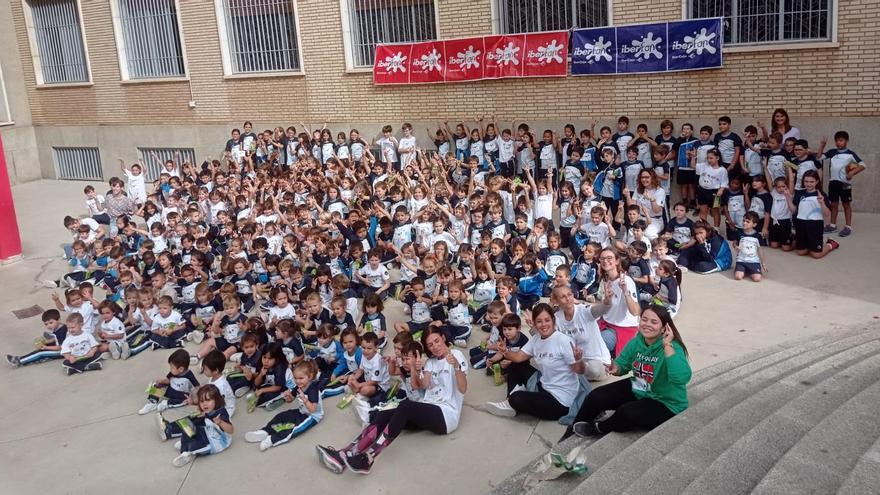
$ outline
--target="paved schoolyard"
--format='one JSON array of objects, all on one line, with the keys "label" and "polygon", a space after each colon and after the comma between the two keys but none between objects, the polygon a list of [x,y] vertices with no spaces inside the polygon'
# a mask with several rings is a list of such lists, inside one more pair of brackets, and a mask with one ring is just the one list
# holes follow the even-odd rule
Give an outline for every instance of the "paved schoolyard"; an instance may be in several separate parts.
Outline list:
[{"label": "paved schoolyard", "polygon": [[[359,431],[351,410],[337,410],[338,397],[325,402],[326,420],[296,440],[263,453],[243,440],[244,432],[262,426],[273,414],[260,410],[247,415],[241,402],[233,422],[236,428],[233,445],[223,454],[198,459],[191,466],[179,469],[170,465],[175,453],[171,442],[159,443],[152,416],[139,417],[136,412],[144,402],[144,389],[150,380],[167,372],[167,351],[146,352],[128,361],[105,361],[104,371],[66,378],[57,361],[14,370],[4,364],[0,369],[0,465],[1,493],[114,493],[123,490],[131,494],[269,492],[285,489],[374,493],[482,493],[543,451],[562,433],[557,423],[499,419],[474,409],[487,400],[499,400],[504,392],[480,372],[471,374],[460,429],[444,438],[424,433],[404,433],[381,457],[370,476],[334,475],[317,465],[313,447],[316,443],[342,445]],[[683,308],[676,322],[690,351],[693,368],[697,369],[799,336],[834,332],[837,327],[879,318],[880,270],[876,255],[880,239],[880,215],[856,215],[854,236],[841,240],[842,248],[820,262],[774,251],[768,254],[769,277],[759,284],[732,281],[732,272],[709,276],[685,275]],[[5,353],[26,353],[41,330],[40,317],[17,320],[10,311],[35,304],[52,308],[49,289],[33,288],[36,280],[56,277],[67,270],[58,245],[69,240],[60,220],[66,214],[83,214],[82,182],[39,181],[13,187],[24,249],[24,260],[0,268],[0,346]],[[399,304],[391,303],[385,312],[390,323],[405,318]],[[476,331],[471,340],[475,344],[483,333]]]}]

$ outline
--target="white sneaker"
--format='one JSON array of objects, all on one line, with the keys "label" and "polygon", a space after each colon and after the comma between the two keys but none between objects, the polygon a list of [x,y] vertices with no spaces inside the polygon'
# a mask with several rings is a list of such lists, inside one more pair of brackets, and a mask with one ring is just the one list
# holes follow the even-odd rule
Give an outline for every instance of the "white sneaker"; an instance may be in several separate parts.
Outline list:
[{"label": "white sneaker", "polygon": [[196,330],[187,334],[187,340],[196,344],[200,344],[204,341],[205,333],[201,331]]},{"label": "white sneaker", "polygon": [[457,339],[452,343],[457,347],[466,348],[468,344],[466,340],[462,339]]},{"label": "white sneaker", "polygon": [[196,354],[194,354],[190,356],[190,365],[193,366],[198,365],[198,364],[200,360],[199,356]]},{"label": "white sneaker", "polygon": [[179,455],[173,459],[172,464],[176,467],[183,467],[191,463],[195,459],[196,455],[190,452],[184,452]]},{"label": "white sneaker", "polygon": [[270,436],[266,431],[262,430],[256,430],[252,431],[246,432],[245,436],[245,440],[250,443],[258,443],[264,440]]},{"label": "white sneaker", "polygon": [[46,279],[47,280],[40,280],[40,284],[41,283],[43,287],[48,288],[54,289],[59,288],[59,285],[55,281]]},{"label": "white sneaker", "polygon": [[265,451],[272,447],[273,443],[271,437],[266,436],[268,437],[266,438],[260,442],[260,452]]},{"label": "white sneaker", "polygon": [[165,411],[170,408],[167,400],[163,400],[158,403],[156,408],[160,413]]},{"label": "white sneaker", "polygon": [[496,416],[503,417],[515,417],[517,413],[510,405],[508,401],[506,400],[499,402],[486,402],[486,408],[487,412]]},{"label": "white sneaker", "polygon": [[112,358],[112,359],[116,360],[120,359],[121,355],[121,350],[119,344],[115,341],[111,341],[109,344],[110,354]]},{"label": "white sneaker", "polygon": [[245,396],[250,392],[250,388],[245,386],[244,386],[234,390],[234,396],[237,398],[241,398]]},{"label": "white sneaker", "polygon": [[144,415],[157,410],[157,403],[152,401],[148,401],[138,412],[139,415]]},{"label": "white sneaker", "polygon": [[166,431],[166,422],[163,417],[161,413],[157,413],[156,418],[156,422],[158,429],[158,434],[161,441],[167,441],[168,437]]},{"label": "white sneaker", "polygon": [[121,347],[120,355],[121,359],[125,360],[131,357],[131,351],[130,346],[127,341],[123,340]]},{"label": "white sneaker", "polygon": [[239,352],[230,356],[229,361],[236,364],[240,364],[242,354],[243,353]]},{"label": "white sneaker", "polygon": [[175,442],[174,445],[175,450],[180,451],[182,444],[180,440],[179,440]]}]

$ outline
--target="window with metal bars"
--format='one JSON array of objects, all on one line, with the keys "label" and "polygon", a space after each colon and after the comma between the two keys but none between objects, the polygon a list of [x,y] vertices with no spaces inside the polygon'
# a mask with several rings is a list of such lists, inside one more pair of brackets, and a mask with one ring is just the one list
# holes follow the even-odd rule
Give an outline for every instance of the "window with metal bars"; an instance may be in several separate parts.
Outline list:
[{"label": "window with metal bars", "polygon": [[33,34],[39,61],[38,83],[45,84],[87,82],[89,77],[80,17],[76,0],[27,0],[33,22]]},{"label": "window with metal bars", "polygon": [[98,148],[54,147],[53,148],[53,153],[55,161],[57,178],[61,179],[76,180],[103,180],[103,174],[99,152]]},{"label": "window with metal bars", "polygon": [[185,72],[178,20],[176,0],[117,0],[119,9],[119,25],[122,36],[122,51],[128,79],[142,79],[176,77],[183,76]]},{"label": "window with metal bars", "polygon": [[160,148],[138,147],[138,153],[141,163],[145,165],[146,180],[150,182],[158,180],[163,170],[163,164],[169,160],[173,161],[176,165],[179,171],[185,161],[195,165],[195,154],[193,148]]},{"label": "window with metal bars", "polygon": [[351,47],[353,64],[357,67],[369,67],[373,65],[376,45],[382,43],[401,43],[427,41],[437,39],[434,0],[347,0],[349,23],[351,34]]},{"label": "window with metal bars", "polygon": [[294,0],[221,0],[229,55],[232,73],[292,72],[301,70],[295,7]]},{"label": "window with metal bars", "polygon": [[499,20],[499,33],[506,34],[563,30],[607,26],[609,22],[609,0],[496,0]]},{"label": "window with metal bars", "polygon": [[730,45],[764,44],[777,42],[826,41],[830,40],[832,35],[833,0],[689,0],[688,17],[694,18],[723,17],[724,43]]},{"label": "window with metal bars", "polygon": [[5,83],[3,75],[2,67],[0,67],[0,124],[12,123],[12,119],[7,96],[5,87]]}]

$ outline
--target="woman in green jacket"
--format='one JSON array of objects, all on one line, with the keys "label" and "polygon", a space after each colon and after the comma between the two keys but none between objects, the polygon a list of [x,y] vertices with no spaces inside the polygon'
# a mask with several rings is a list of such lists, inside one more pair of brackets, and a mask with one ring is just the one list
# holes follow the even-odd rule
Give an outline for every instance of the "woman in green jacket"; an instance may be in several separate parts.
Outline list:
[{"label": "woman in green jacket", "polygon": [[[651,430],[687,408],[688,404],[686,387],[691,377],[691,370],[688,360],[687,350],[667,310],[660,306],[652,305],[642,311],[639,324],[639,334],[629,342],[617,358],[608,368],[608,373],[619,376],[632,372],[632,377],[627,380],[622,380],[594,389],[585,399],[571,431],[567,431],[565,437],[573,433],[583,437],[600,435],[614,431],[622,432],[634,429]],[[598,415],[607,410],[613,410],[614,414],[602,421],[597,421]]]}]

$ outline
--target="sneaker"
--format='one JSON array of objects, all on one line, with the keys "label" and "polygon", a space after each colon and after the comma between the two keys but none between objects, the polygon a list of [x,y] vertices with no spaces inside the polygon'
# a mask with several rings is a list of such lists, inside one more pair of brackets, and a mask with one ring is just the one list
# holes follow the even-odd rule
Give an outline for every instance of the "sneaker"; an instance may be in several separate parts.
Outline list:
[{"label": "sneaker", "polygon": [[103,366],[101,362],[94,362],[89,364],[85,367],[85,371],[95,371],[102,370]]},{"label": "sneaker", "polygon": [[[111,359],[112,357],[112,353],[110,352],[103,352],[100,356],[101,359]],[[111,344],[111,350],[113,346]]]},{"label": "sneaker", "polygon": [[194,354],[190,356],[190,365],[192,366],[197,366],[200,360],[199,356],[196,354]]},{"label": "sneaker", "polygon": [[842,237],[847,237],[851,235],[852,234],[852,230],[850,226],[846,226],[840,231],[839,236]]},{"label": "sneaker", "polygon": [[46,331],[42,332],[42,337],[43,341],[47,343],[52,342],[57,342],[57,338],[54,333]]},{"label": "sneaker", "polygon": [[250,443],[257,443],[261,442],[267,438],[269,438],[269,434],[263,430],[256,430],[252,431],[246,432],[245,436],[245,440]]},{"label": "sneaker", "polygon": [[373,463],[373,462],[367,454],[363,453],[359,453],[351,456],[346,456],[343,458],[346,465],[352,472],[365,475],[370,473]]},{"label": "sneaker", "polygon": [[165,411],[169,409],[169,404],[167,400],[162,400],[157,404],[156,408],[160,413]]},{"label": "sneaker", "polygon": [[481,330],[488,333],[491,332],[492,326],[489,324],[485,324],[481,326]]},{"label": "sneaker", "polygon": [[266,410],[270,412],[276,410],[286,403],[281,396],[280,396],[267,402],[263,405]]},{"label": "sneaker", "polygon": [[510,405],[508,401],[506,400],[499,402],[486,402],[486,410],[491,414],[501,417],[515,417],[517,413]]},{"label": "sneaker", "polygon": [[120,359],[121,355],[121,350],[119,344],[115,341],[113,341],[109,343],[110,354],[112,358],[112,359],[116,360]]},{"label": "sneaker", "polygon": [[241,360],[242,354],[241,352],[237,352],[239,353],[232,354],[229,359],[230,363],[240,364]]},{"label": "sneaker", "polygon": [[837,232],[837,228],[836,225],[832,224],[827,224],[824,229],[824,233],[832,233]]},{"label": "sneaker", "polygon": [[831,246],[831,250],[834,250],[839,248],[840,246],[840,244],[836,241],[832,239],[829,239],[825,242]]},{"label": "sneaker", "polygon": [[250,388],[248,387],[241,387],[234,390],[234,396],[237,398],[241,398],[245,396],[249,393],[250,393]]},{"label": "sneaker", "polygon": [[53,280],[47,280],[40,280],[40,284],[41,283],[43,287],[52,289],[59,288],[59,283]]},{"label": "sneaker", "polygon": [[269,305],[269,303],[261,303],[259,307],[262,311],[267,312],[269,311],[272,306]]},{"label": "sneaker", "polygon": [[196,344],[200,344],[204,341],[205,333],[201,331],[196,330],[187,334],[187,340]]},{"label": "sneaker", "polygon": [[151,350],[154,351],[160,348],[160,347],[157,342],[152,342],[151,345]]},{"label": "sneaker", "polygon": [[152,401],[148,401],[138,412],[139,415],[145,415],[151,412],[156,411],[158,407],[157,403]]},{"label": "sneaker", "polygon": [[130,346],[127,341],[123,341],[121,345],[121,349],[120,354],[121,359],[126,360],[130,357],[131,357],[131,350]]},{"label": "sneaker", "polygon": [[20,359],[19,357],[8,354],[6,356],[7,361],[13,368],[17,368],[21,366]]},{"label": "sneaker", "polygon": [[598,422],[594,421],[584,421],[580,422],[576,422],[572,427],[574,434],[582,438],[604,435],[599,429],[598,426]]},{"label": "sneaker", "polygon": [[70,376],[76,373],[76,372],[77,371],[72,368],[66,368],[66,372],[67,376]]},{"label": "sneaker", "polygon": [[179,440],[175,442],[173,446],[175,450],[180,451],[180,450],[182,447],[182,445],[181,440]]},{"label": "sneaker", "polygon": [[336,474],[340,474],[344,472],[346,465],[343,457],[340,452],[330,447],[324,447],[317,444],[316,449],[319,460],[326,468]]},{"label": "sneaker", "polygon": [[454,346],[462,348],[466,348],[468,344],[466,340],[464,339],[455,339],[453,343]]},{"label": "sneaker", "polygon": [[158,429],[158,435],[161,441],[167,441],[168,437],[167,432],[167,423],[164,419],[161,413],[157,413],[157,415],[155,416]]},{"label": "sneaker", "polygon": [[273,443],[272,438],[267,436],[267,437],[260,442],[260,446],[259,447],[261,452],[267,450],[273,446]]},{"label": "sneaker", "polygon": [[183,467],[191,463],[195,459],[196,455],[190,452],[184,452],[179,455],[173,459],[172,464],[176,467]]}]

